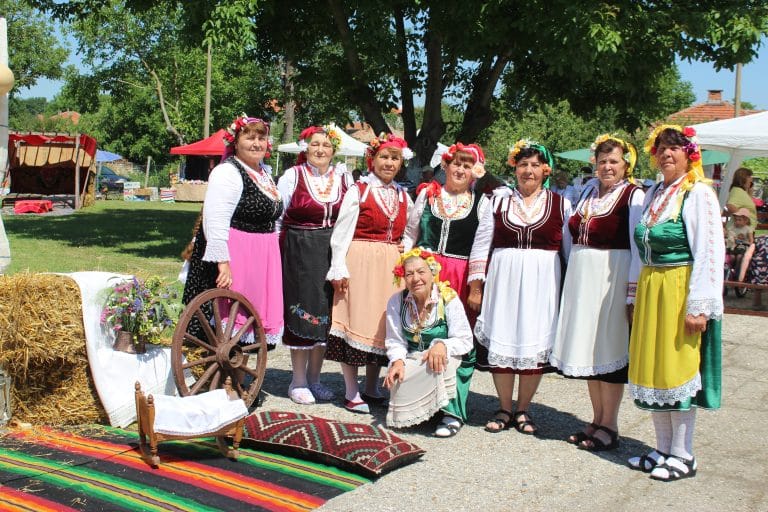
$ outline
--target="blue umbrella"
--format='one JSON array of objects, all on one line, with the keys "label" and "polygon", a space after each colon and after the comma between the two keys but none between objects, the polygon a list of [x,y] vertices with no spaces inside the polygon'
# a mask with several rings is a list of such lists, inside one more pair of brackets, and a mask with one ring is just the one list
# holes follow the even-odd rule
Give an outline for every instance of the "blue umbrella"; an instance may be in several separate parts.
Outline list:
[{"label": "blue umbrella", "polygon": [[106,151],[101,150],[97,150],[96,155],[96,159],[95,159],[97,163],[110,162],[123,159],[124,158],[120,155]]}]

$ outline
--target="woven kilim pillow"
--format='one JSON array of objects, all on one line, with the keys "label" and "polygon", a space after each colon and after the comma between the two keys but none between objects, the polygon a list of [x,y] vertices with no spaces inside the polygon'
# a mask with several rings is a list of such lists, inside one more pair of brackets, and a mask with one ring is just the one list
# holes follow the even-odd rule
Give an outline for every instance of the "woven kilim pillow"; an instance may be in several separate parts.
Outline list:
[{"label": "woven kilim pillow", "polygon": [[414,461],[426,452],[416,445],[402,439],[385,429],[366,424],[341,422],[294,412],[263,411],[255,412],[246,418],[243,444],[260,450],[279,453],[294,457],[313,460],[371,477],[376,477],[391,470]]}]

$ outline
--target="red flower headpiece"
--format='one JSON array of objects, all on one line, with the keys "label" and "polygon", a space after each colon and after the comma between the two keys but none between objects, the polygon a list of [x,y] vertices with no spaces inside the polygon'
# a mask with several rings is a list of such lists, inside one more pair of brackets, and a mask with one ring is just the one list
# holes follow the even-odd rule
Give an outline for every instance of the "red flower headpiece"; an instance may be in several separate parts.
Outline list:
[{"label": "red flower headpiece", "polygon": [[366,151],[366,161],[369,171],[373,171],[373,160],[375,156],[382,148],[393,147],[401,150],[402,154],[404,160],[408,160],[413,157],[413,153],[408,147],[407,142],[403,139],[393,134],[386,134],[382,132],[379,136],[374,138],[369,142],[369,146]]},{"label": "red flower headpiece", "polygon": [[454,158],[457,152],[463,152],[471,155],[474,159],[475,164],[472,171],[474,178],[478,179],[485,175],[485,166],[484,168],[485,158],[484,153],[481,147],[476,143],[465,145],[459,141],[449,147],[447,151],[442,156],[442,161],[446,164],[450,163]]},{"label": "red flower headpiece", "polygon": [[[260,118],[249,117],[247,114],[243,113],[240,116],[236,117],[226,129],[222,138],[225,146],[225,149],[222,156],[222,161],[234,154],[234,144],[237,134],[246,126],[253,123],[261,123],[265,126],[268,136],[270,131],[270,126],[268,122]],[[268,144],[267,152],[265,154],[265,158],[270,158],[270,152],[272,148],[272,142],[270,137]]]}]

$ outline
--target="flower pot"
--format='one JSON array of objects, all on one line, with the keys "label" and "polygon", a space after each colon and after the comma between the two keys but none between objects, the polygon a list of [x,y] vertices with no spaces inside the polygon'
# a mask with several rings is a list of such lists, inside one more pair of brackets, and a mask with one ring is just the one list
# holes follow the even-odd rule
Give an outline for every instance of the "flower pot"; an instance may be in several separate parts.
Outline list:
[{"label": "flower pot", "polygon": [[143,337],[138,337],[135,344],[133,340],[133,336],[132,332],[120,330],[117,334],[113,347],[114,350],[135,354],[145,353],[146,351],[145,341]]}]

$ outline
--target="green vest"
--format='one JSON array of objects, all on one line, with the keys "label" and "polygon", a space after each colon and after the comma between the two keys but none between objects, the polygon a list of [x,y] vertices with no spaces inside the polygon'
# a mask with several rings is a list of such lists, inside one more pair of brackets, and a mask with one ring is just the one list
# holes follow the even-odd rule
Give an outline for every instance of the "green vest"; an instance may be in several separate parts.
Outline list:
[{"label": "green vest", "polygon": [[685,226],[682,216],[683,207],[687,196],[686,192],[677,219],[670,219],[656,224],[649,228],[644,222],[640,222],[635,228],[634,237],[642,263],[647,266],[678,266],[693,263],[693,256],[687,238]]},{"label": "green vest", "polygon": [[407,311],[405,299],[408,293],[405,289],[402,296],[401,313],[401,325],[405,338],[408,343],[408,353],[413,352],[426,350],[434,339],[446,339],[448,336],[448,326],[445,317],[445,304],[442,297],[439,298],[437,306],[437,314],[434,323],[425,327],[419,331],[407,322]]}]

